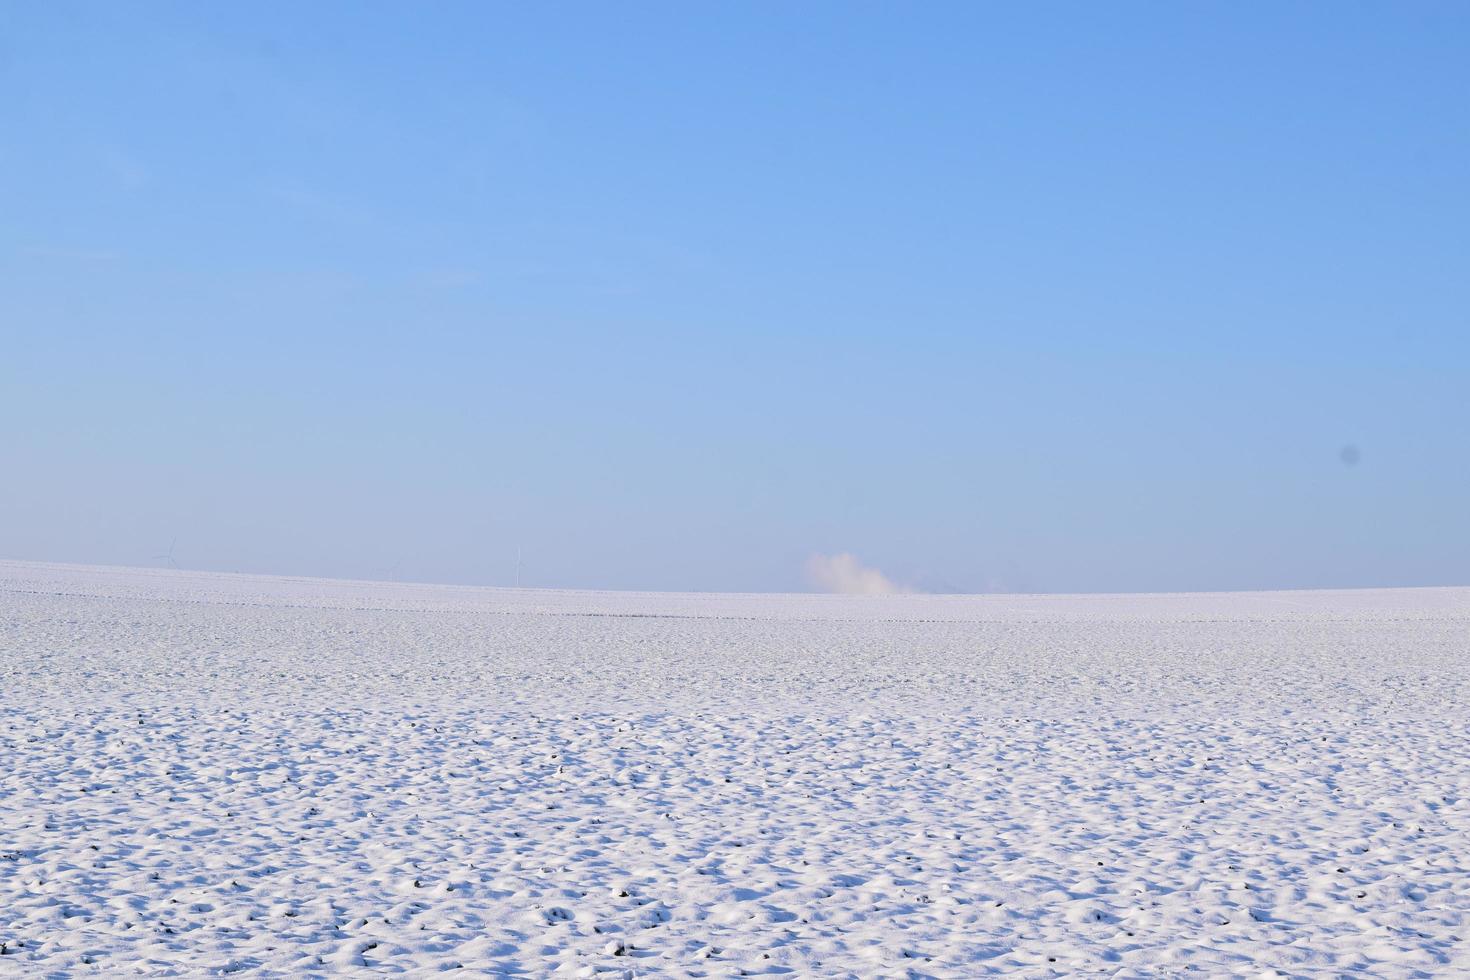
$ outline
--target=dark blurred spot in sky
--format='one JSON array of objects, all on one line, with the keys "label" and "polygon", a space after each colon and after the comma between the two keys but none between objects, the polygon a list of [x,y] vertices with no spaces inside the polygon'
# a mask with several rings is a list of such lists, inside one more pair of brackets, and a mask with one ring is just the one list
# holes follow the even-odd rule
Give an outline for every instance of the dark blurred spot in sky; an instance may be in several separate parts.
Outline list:
[{"label": "dark blurred spot in sky", "polygon": [[1361,458],[1361,453],[1358,447],[1352,444],[1347,444],[1342,447],[1339,453],[1340,458],[1343,464],[1350,467],[1358,464]]}]

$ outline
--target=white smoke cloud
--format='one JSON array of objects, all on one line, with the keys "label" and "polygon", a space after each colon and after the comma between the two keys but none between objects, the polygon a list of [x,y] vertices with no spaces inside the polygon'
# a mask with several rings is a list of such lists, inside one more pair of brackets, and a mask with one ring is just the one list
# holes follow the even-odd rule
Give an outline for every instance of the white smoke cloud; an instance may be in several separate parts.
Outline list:
[{"label": "white smoke cloud", "polygon": [[860,595],[899,594],[914,593],[914,589],[894,582],[877,569],[864,566],[856,557],[848,553],[832,555],[813,555],[807,562],[806,569],[808,580],[814,587],[829,593]]}]

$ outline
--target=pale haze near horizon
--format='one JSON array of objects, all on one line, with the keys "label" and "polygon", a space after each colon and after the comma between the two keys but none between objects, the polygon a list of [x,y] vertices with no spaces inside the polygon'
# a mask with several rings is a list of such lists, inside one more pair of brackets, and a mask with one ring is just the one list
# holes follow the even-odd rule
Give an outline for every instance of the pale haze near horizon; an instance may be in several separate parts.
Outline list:
[{"label": "pale haze near horizon", "polygon": [[0,9],[0,166],[6,198],[0,237],[1,558],[144,565],[220,570],[511,585],[549,586],[697,590],[1127,591],[1470,584],[1470,323],[1470,101],[1470,9],[1460,5],[802,5],[434,5],[115,6],[59,3]]}]

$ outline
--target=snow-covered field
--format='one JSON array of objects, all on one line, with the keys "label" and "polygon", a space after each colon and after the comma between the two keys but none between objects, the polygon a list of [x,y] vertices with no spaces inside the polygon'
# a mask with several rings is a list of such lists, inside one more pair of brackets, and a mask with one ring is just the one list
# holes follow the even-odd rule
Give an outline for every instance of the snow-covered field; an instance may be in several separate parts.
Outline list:
[{"label": "snow-covered field", "polygon": [[728,596],[496,590],[0,562],[0,975],[417,972],[843,976],[1285,974],[1470,975],[1470,589],[1100,597]]}]

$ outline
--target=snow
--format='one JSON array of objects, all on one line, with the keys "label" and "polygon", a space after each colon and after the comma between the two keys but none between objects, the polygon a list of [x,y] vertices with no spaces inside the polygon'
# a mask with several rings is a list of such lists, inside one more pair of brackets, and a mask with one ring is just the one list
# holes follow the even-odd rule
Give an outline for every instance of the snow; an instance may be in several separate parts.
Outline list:
[{"label": "snow", "polygon": [[0,759],[0,975],[164,975],[470,971],[477,974],[890,976],[1251,974],[1404,976],[1470,972],[1470,769],[1466,755],[1470,589],[1060,597],[674,595],[444,587],[0,562]]}]

